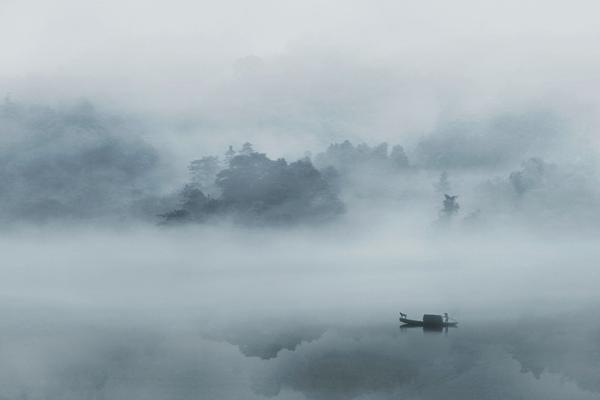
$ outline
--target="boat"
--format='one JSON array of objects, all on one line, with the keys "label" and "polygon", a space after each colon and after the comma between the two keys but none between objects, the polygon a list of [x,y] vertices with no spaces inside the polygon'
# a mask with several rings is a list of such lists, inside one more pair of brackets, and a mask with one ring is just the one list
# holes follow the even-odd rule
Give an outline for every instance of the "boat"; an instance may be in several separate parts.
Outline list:
[{"label": "boat", "polygon": [[456,327],[459,323],[455,321],[449,321],[447,313],[443,315],[428,314],[424,314],[422,320],[418,320],[408,319],[406,315],[401,313],[401,317],[399,319],[404,325],[402,326],[409,326],[429,328],[435,328]]}]

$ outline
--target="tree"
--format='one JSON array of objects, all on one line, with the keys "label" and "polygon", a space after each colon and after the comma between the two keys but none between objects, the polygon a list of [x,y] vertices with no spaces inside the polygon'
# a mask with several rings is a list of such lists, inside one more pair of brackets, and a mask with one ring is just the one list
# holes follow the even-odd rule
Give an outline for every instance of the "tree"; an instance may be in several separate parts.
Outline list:
[{"label": "tree", "polygon": [[410,164],[402,146],[394,146],[390,153],[388,150],[388,144],[384,142],[371,148],[367,143],[362,143],[355,146],[347,140],[341,143],[332,143],[325,152],[318,154],[315,160],[317,164],[321,168],[332,166],[343,174],[353,173],[360,168],[364,169],[367,168],[377,171],[394,171],[400,169],[407,168]]},{"label": "tree", "polygon": [[188,167],[191,177],[191,184],[196,186],[206,192],[212,192],[214,188],[214,183],[217,174],[221,168],[220,162],[218,158],[213,156],[205,156],[200,159],[192,161]]},{"label": "tree", "polygon": [[235,149],[234,151],[233,146],[229,145],[228,149],[225,154],[225,160],[228,165],[231,160],[236,154]]},{"label": "tree", "polygon": [[409,168],[409,161],[407,156],[402,146],[396,145],[392,147],[390,155],[390,159],[392,163],[395,168]]},{"label": "tree", "polygon": [[303,159],[289,164],[285,159],[270,160],[265,154],[253,152],[248,154],[239,154],[232,158],[228,167],[218,172],[215,184],[220,190],[220,197],[213,199],[207,196],[194,184],[187,185],[180,194],[182,208],[163,215],[167,222],[197,221],[201,222],[216,214],[225,215],[233,215],[236,219],[246,222],[290,223],[308,221],[319,221],[336,216],[344,210],[343,204],[339,199],[335,189],[312,164],[309,159]]},{"label": "tree", "polygon": [[385,141],[372,149],[371,154],[371,158],[378,160],[382,160],[387,161],[388,157],[388,145]]},{"label": "tree", "polygon": [[207,196],[199,189],[196,186],[187,184],[181,191],[179,195],[181,204],[180,203],[180,208],[171,211],[164,214],[160,215],[165,223],[203,222],[218,210],[219,205],[217,201],[209,196]]},{"label": "tree", "polygon": [[438,182],[434,185],[436,192],[441,193],[446,193],[450,191],[451,190],[451,186],[448,178],[448,174],[447,171],[443,171],[440,175]]},{"label": "tree", "polygon": [[460,208],[459,204],[456,200],[458,196],[456,195],[452,196],[444,193],[443,207],[440,212],[441,219],[447,220],[457,214]]},{"label": "tree", "polygon": [[240,154],[245,155],[249,155],[255,152],[251,143],[247,142],[242,145],[242,150],[241,148]]},{"label": "tree", "polygon": [[509,181],[516,193],[520,196],[533,189],[535,189],[543,185],[546,171],[548,169],[548,165],[542,160],[538,158],[532,158],[522,163],[522,169],[519,171],[512,172],[509,177]]}]

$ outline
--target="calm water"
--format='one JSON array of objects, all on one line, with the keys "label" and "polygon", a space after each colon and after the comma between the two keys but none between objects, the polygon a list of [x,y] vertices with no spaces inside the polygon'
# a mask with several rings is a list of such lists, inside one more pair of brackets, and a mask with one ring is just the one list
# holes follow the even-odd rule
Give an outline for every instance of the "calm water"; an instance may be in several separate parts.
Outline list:
[{"label": "calm water", "polygon": [[347,322],[330,318],[253,317],[248,315],[235,321],[202,317],[192,318],[137,312],[135,316],[105,310],[82,314],[80,310],[36,307],[35,311],[23,309],[3,310],[0,326],[0,399],[251,399],[258,398],[295,399],[378,399],[398,398],[423,399],[444,397],[453,399],[476,398],[504,399],[521,398],[557,399],[600,399],[600,323],[585,312],[488,322],[464,319],[459,327],[443,332],[431,332],[418,328],[400,329],[392,314],[388,320],[369,318]]},{"label": "calm water", "polygon": [[[233,242],[230,234],[215,238],[212,231],[203,236],[85,236],[74,242],[72,236],[41,241],[20,238],[0,240],[0,250],[11,262],[0,265],[0,399],[111,399],[120,400],[189,399],[504,399],[600,399],[600,332],[597,261],[600,249],[594,242],[532,242],[500,240],[462,244],[403,240],[401,247],[393,235],[341,243],[308,236],[286,238],[245,235]],[[445,332],[426,332],[419,328],[399,329],[398,311],[419,319],[422,313],[449,313],[461,323]]]}]

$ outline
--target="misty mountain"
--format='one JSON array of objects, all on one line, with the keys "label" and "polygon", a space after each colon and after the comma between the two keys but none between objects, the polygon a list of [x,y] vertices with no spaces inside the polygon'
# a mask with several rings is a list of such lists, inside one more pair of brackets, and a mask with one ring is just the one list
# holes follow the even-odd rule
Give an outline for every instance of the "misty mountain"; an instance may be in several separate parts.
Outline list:
[{"label": "misty mountain", "polygon": [[135,134],[128,131],[126,124],[118,119],[98,112],[88,101],[61,108],[21,105],[7,99],[0,107],[0,204],[0,218],[6,221],[30,221],[71,220],[107,217],[115,218],[131,214],[128,209],[133,202],[157,191],[161,183],[158,177],[160,162],[159,152]]},{"label": "misty mountain", "polygon": [[486,168],[495,168],[517,163],[528,157],[546,153],[560,145],[564,137],[565,122],[551,111],[530,111],[523,113],[504,113],[494,116],[484,118],[467,120],[464,119],[446,122],[423,136],[417,144],[414,153],[414,163],[422,168],[444,169],[453,168],[467,169]]}]

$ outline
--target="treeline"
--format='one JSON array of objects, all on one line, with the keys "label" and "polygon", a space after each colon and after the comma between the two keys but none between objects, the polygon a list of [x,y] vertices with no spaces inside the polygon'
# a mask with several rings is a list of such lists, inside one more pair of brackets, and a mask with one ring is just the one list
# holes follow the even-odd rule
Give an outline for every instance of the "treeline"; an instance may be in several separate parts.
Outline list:
[{"label": "treeline", "polygon": [[329,146],[325,152],[318,154],[315,158],[315,164],[321,167],[333,167],[337,170],[343,172],[364,168],[372,168],[386,170],[390,172],[407,169],[410,165],[409,160],[402,146],[396,145],[389,150],[389,145],[385,142],[373,147],[363,143],[355,146],[347,140],[341,143],[334,143]]},{"label": "treeline", "polygon": [[[177,190],[165,189],[173,166],[164,162],[159,151],[136,134],[139,128],[134,122],[99,113],[88,101],[59,108],[22,105],[7,99],[0,106],[0,222],[6,225],[15,222],[87,221],[105,219],[111,223],[141,220],[164,224],[197,223],[226,218],[245,224],[288,224],[329,221],[352,209],[355,201],[361,201],[361,213],[384,204],[406,210],[423,206],[431,210],[431,220],[450,221],[465,218],[472,222],[476,219],[502,218],[506,220],[600,226],[600,181],[596,164],[583,162],[557,165],[538,157],[522,157],[523,162],[515,162],[507,155],[493,171],[488,164],[479,161],[494,159],[480,141],[478,146],[470,146],[472,134],[458,133],[426,137],[407,154],[402,146],[356,144],[346,141],[329,145],[323,152],[294,161],[272,158],[255,150],[249,142],[236,149],[230,148],[221,156],[205,156],[189,163],[189,179]],[[522,127],[533,125],[511,121],[493,125],[499,132],[508,129],[523,133],[523,147],[536,148],[537,129],[528,129],[525,135]],[[487,178],[492,171],[501,175]],[[499,146],[498,154],[504,154],[503,146]]]},{"label": "treeline", "polygon": [[386,172],[393,172],[409,168],[408,158],[401,146],[393,146],[390,152],[387,142],[370,148],[367,144],[354,145],[347,141],[331,144],[325,152],[317,154],[314,163],[309,156],[291,163],[282,158],[274,160],[254,150],[252,144],[246,142],[238,152],[230,146],[223,159],[216,156],[206,156],[191,162],[189,166],[190,180],[179,193],[179,207],[161,215],[164,223],[204,222],[216,217],[230,216],[237,221],[256,223],[289,223],[327,221],[344,213],[345,206],[340,197],[340,175],[347,174],[362,168],[380,169]]},{"label": "treeline", "polygon": [[293,223],[301,221],[322,221],[330,219],[344,212],[344,206],[338,195],[337,189],[331,184],[323,173],[316,169],[308,158],[289,163],[283,158],[272,160],[264,154],[253,151],[249,143],[238,154],[230,147],[223,165],[217,157],[205,157],[190,164],[191,180],[180,193],[180,207],[162,215],[165,223],[204,222],[216,216],[231,216],[237,221],[252,223]]}]

